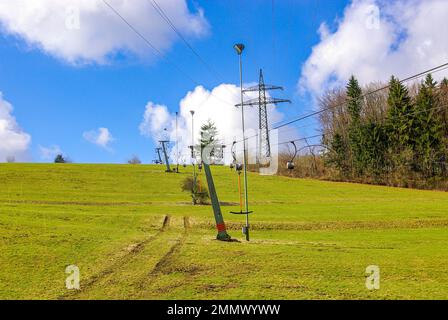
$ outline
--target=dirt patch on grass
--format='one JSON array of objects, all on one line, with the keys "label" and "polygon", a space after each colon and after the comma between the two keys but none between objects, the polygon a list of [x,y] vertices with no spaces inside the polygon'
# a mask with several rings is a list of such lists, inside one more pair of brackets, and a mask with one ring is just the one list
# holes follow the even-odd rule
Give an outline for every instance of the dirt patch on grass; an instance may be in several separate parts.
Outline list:
[{"label": "dirt patch on grass", "polygon": [[238,284],[234,283],[230,283],[228,284],[206,284],[199,287],[198,290],[200,292],[221,292],[224,290],[238,288],[239,286]]}]

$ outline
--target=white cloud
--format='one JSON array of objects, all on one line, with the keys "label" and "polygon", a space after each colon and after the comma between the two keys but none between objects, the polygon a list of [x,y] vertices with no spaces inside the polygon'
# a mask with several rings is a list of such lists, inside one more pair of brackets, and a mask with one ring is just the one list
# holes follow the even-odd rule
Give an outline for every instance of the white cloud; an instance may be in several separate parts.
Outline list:
[{"label": "white cloud", "polygon": [[151,102],[148,102],[144,114],[144,118],[139,128],[142,135],[147,136],[153,136],[155,140],[159,140],[163,138],[164,132],[165,127],[169,124],[170,119],[170,115],[167,106],[155,104]]},{"label": "white cloud", "polygon": [[[179,144],[180,162],[189,162],[190,156],[188,147],[191,143],[192,124],[191,122],[192,118],[190,110],[195,110],[194,121],[194,131],[196,143],[199,138],[200,126],[209,119],[214,122],[218,130],[220,139],[228,146],[225,160],[227,164],[231,161],[230,147],[234,139],[240,140],[242,136],[241,115],[241,110],[233,105],[240,103],[239,91],[240,93],[240,87],[230,84],[221,84],[210,91],[201,86],[197,86],[193,91],[188,92],[184,98],[180,101],[180,107],[178,119],[178,138]],[[168,139],[173,142],[176,141],[175,119],[175,114],[169,112],[167,107],[163,105],[159,105],[149,102],[146,108],[140,128],[141,133],[146,136],[151,136],[156,143],[161,139]],[[246,137],[254,136],[257,132],[258,128],[258,111],[257,107],[245,107],[245,121]],[[273,105],[268,107],[269,123],[279,122],[283,116]],[[173,162],[176,158],[176,147],[172,146],[170,157]],[[253,154],[255,153],[255,138],[250,140],[249,145]],[[258,97],[258,92],[253,93],[248,93],[245,99],[254,98]],[[165,133],[163,128],[168,128]]]},{"label": "white cloud", "polygon": [[13,157],[17,161],[24,161],[28,159],[27,151],[31,143],[31,136],[22,130],[17,123],[15,118],[12,114],[13,108],[10,103],[3,99],[3,95],[0,91],[0,162],[4,162],[9,157]]},{"label": "white cloud", "polygon": [[59,146],[58,145],[54,145],[47,147],[46,147],[39,145],[39,150],[41,159],[47,161],[53,161],[58,154],[63,154],[63,152]]},{"label": "white cloud", "polygon": [[108,128],[101,127],[96,130],[94,130],[88,131],[83,133],[83,138],[89,142],[96,145],[108,150],[110,150],[110,143],[115,140],[114,139]]},{"label": "white cloud", "polygon": [[[362,84],[379,81],[387,81],[392,74],[402,78],[448,62],[448,42],[446,38],[448,27],[446,20],[448,16],[448,0],[404,0],[394,1],[354,0],[345,10],[343,18],[337,22],[337,28],[333,33],[324,22],[318,30],[322,40],[313,48],[312,53],[302,68],[302,73],[299,82],[299,89],[306,90],[318,95],[328,88],[344,85],[352,74],[356,76]],[[438,78],[447,74],[446,72],[433,75]]]},{"label": "white cloud", "polygon": [[[17,36],[25,40],[30,46],[40,48],[45,52],[71,63],[107,63],[113,55],[119,53],[129,55],[135,55],[146,58],[151,57],[149,48],[103,1],[99,0],[0,0],[0,29],[5,33]],[[159,16],[148,0],[106,0],[109,4],[158,48],[163,52],[169,49],[177,37],[164,20]],[[164,0],[157,3],[183,34],[189,37],[202,37],[208,32],[209,26],[200,7],[193,13],[189,11],[186,0]]]}]

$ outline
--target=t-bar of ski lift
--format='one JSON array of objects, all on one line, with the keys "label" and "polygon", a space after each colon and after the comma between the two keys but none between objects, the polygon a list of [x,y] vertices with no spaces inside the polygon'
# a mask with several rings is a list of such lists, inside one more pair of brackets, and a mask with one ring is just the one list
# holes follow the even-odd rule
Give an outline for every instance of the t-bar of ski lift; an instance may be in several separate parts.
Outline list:
[{"label": "t-bar of ski lift", "polygon": [[195,180],[197,184],[197,188],[194,188],[193,191],[195,197],[197,196],[201,197],[200,196],[207,194],[207,192],[202,190],[201,175],[203,167],[203,163],[202,161],[198,163],[198,173],[196,174],[196,178]]},{"label": "t-bar of ski lift", "polygon": [[240,211],[238,212],[231,211],[230,213],[240,215],[244,215],[252,213],[254,211],[243,211],[243,200],[242,196],[241,177],[241,172],[243,168],[243,164],[237,162],[235,148],[236,144],[235,140],[232,145],[231,153],[233,158],[233,162],[231,163],[235,164],[235,168],[238,174],[238,189],[239,197]]},{"label": "t-bar of ski lift", "polygon": [[229,166],[232,171],[235,166],[236,162],[237,162],[236,157],[235,149],[236,141],[233,141],[233,143],[231,149],[231,155],[233,159],[232,160],[232,161]]}]

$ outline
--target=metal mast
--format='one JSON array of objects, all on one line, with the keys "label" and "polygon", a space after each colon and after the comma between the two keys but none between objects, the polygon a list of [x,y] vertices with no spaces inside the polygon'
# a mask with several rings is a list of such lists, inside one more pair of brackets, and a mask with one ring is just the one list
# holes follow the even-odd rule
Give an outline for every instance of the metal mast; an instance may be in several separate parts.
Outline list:
[{"label": "metal mast", "polygon": [[258,135],[259,139],[258,146],[259,144],[258,151],[257,160],[258,164],[266,164],[269,160],[271,156],[268,119],[267,109],[267,105],[272,104],[284,103],[286,102],[291,103],[291,101],[286,99],[281,99],[266,97],[266,91],[275,90],[283,90],[283,87],[271,85],[266,85],[264,82],[264,78],[262,70],[260,68],[259,84],[256,86],[244,89],[243,92],[259,92],[259,98],[249,100],[243,103],[236,106],[244,105],[245,106],[259,106],[259,133]]},{"label": "metal mast", "polygon": [[258,158],[260,162],[262,155],[270,158],[271,153],[270,150],[270,144],[268,128],[268,121],[266,99],[266,94],[264,84],[264,80],[262,71],[260,68],[259,85],[259,149],[259,153]]},{"label": "metal mast", "polygon": [[178,112],[176,112],[176,134],[175,132],[176,136],[176,172],[179,173],[179,158],[178,141]]},{"label": "metal mast", "polygon": [[193,170],[193,193],[196,193],[196,175],[195,160],[195,156],[194,147],[195,143],[194,138],[194,116],[195,112],[196,111],[192,110],[190,112],[192,116],[192,137],[191,154]]},{"label": "metal mast", "polygon": [[242,128],[243,142],[243,164],[244,180],[245,204],[246,224],[244,228],[243,227],[243,232],[246,237],[246,241],[250,241],[249,230],[249,215],[248,192],[247,169],[247,153],[245,133],[244,107],[243,96],[244,90],[243,92],[242,59],[242,53],[245,47],[243,44],[237,44],[233,46],[239,57],[239,65],[240,81],[241,103],[240,105],[235,105],[241,107]]},{"label": "metal mast", "polygon": [[172,172],[172,171],[170,167],[167,146],[168,145],[170,141],[166,140],[162,140],[158,142],[161,144],[163,153],[164,154],[166,169],[167,167],[166,172]]},{"label": "metal mast", "polygon": [[161,151],[161,147],[157,147],[155,150],[156,153],[158,157],[155,161],[154,159],[154,163],[159,164],[163,164],[163,163],[160,152]]}]

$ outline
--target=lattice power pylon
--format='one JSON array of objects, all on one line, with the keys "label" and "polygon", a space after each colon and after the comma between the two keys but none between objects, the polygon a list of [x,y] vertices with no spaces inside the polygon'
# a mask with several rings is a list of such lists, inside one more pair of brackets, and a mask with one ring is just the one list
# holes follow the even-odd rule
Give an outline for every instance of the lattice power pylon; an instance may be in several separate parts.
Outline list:
[{"label": "lattice power pylon", "polygon": [[[269,135],[269,126],[267,109],[267,105],[272,104],[284,103],[286,102],[291,103],[291,100],[273,98],[271,97],[266,97],[266,91],[275,90],[283,90],[283,87],[265,84],[262,70],[260,68],[259,84],[256,86],[244,89],[243,92],[254,92],[258,91],[260,97],[243,102],[244,106],[259,106],[259,120],[258,149],[257,162],[258,164],[263,163],[263,164],[268,162],[271,156],[270,140]],[[242,105],[238,104],[237,107]]]}]

